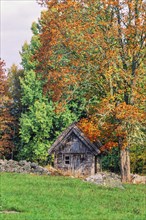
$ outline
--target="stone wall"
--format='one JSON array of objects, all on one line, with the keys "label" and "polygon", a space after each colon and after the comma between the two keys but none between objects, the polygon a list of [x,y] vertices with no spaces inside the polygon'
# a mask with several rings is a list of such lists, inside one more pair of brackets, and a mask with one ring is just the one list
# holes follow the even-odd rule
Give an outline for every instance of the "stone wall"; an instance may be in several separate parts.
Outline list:
[{"label": "stone wall", "polygon": [[36,163],[26,162],[28,161],[22,160],[18,162],[19,161],[9,160],[0,160],[0,172],[8,172],[25,173],[31,173],[41,175],[49,175],[51,174],[47,169],[40,166]]},{"label": "stone wall", "polygon": [[101,172],[94,175],[90,176],[89,177],[85,179],[85,181],[93,183],[99,185],[107,187],[115,187],[119,188],[124,189],[124,188],[121,181],[121,177],[118,175],[114,173],[108,172]]},{"label": "stone wall", "polygon": [[[110,187],[114,187],[123,188],[123,186],[121,180],[121,176],[118,175],[114,173],[110,172],[100,172],[94,175],[90,176],[84,180],[98,185],[100,185]],[[131,183],[136,184],[146,184],[146,176],[141,176],[137,174],[131,174]]]}]

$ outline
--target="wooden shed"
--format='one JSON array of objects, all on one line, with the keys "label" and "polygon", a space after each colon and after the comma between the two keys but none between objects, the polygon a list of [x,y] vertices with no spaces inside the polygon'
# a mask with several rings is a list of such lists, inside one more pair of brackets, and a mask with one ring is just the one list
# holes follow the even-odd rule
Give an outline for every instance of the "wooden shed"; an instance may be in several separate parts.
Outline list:
[{"label": "wooden shed", "polygon": [[48,151],[49,155],[54,155],[54,167],[61,170],[65,173],[69,173],[72,175],[81,175],[79,176],[86,175],[84,176],[92,175],[96,173],[100,170],[100,164],[99,166],[98,156],[100,152],[101,151],[97,148],[101,146],[100,141],[96,146],[92,143],[90,141],[78,127],[76,123],[71,124],[66,130],[62,132],[55,142]]}]

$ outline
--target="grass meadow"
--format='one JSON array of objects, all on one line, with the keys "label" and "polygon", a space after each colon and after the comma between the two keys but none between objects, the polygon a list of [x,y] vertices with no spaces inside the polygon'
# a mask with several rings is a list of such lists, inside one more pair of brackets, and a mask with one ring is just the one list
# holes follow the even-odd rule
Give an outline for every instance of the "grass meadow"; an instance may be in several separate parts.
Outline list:
[{"label": "grass meadow", "polygon": [[[146,187],[143,185],[132,185],[126,184],[124,190],[116,188],[106,188],[82,181],[83,180],[60,176],[38,176],[26,174],[6,173],[1,173],[1,220],[146,220]],[[13,213],[8,211],[15,211]]]}]

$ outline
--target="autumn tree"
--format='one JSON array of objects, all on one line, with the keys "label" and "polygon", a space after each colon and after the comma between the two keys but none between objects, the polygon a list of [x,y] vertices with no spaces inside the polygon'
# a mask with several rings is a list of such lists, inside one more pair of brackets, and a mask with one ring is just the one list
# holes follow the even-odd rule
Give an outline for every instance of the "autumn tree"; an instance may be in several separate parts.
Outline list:
[{"label": "autumn tree", "polygon": [[15,137],[14,135],[13,140],[15,147],[14,158],[16,159],[17,157],[20,145],[20,136],[19,134],[20,124],[19,122],[21,114],[23,110],[21,99],[22,97],[22,91],[20,82],[20,78],[23,78],[24,74],[24,70],[23,69],[19,69],[14,63],[8,70],[7,79],[9,90],[9,94],[12,100],[11,110],[11,114],[12,114],[15,120]]},{"label": "autumn tree", "polygon": [[14,146],[13,139],[15,134],[14,123],[14,119],[11,113],[12,107],[12,101],[9,96],[8,85],[7,77],[6,76],[5,65],[4,61],[0,60],[0,157],[3,158],[13,158],[13,154]]},{"label": "autumn tree", "polygon": [[48,149],[51,145],[58,134],[67,126],[75,120],[75,114],[71,113],[69,109],[64,106],[64,111],[59,112],[59,105],[52,99],[51,95],[45,93],[43,88],[46,81],[43,74],[39,70],[38,66],[43,64],[39,63],[38,59],[36,58],[36,54],[40,47],[40,37],[39,33],[41,28],[40,23],[33,23],[32,26],[33,35],[30,44],[25,43],[22,49],[21,55],[22,59],[22,63],[24,70],[23,77],[20,78],[21,90],[21,98],[22,110],[20,119],[20,132],[21,144],[19,148],[19,158],[23,158],[32,161],[37,161],[43,163],[47,160],[48,152],[47,154]]},{"label": "autumn tree", "polygon": [[[104,59],[101,59],[100,71],[97,71],[97,75],[102,73],[105,79],[104,82],[104,86],[105,98],[102,98],[99,104],[95,105],[91,102],[90,114],[94,115],[98,125],[103,134],[104,142],[105,140],[104,148],[109,149],[116,145],[120,148],[121,164],[121,170],[122,180],[126,182],[130,181],[130,165],[129,150],[135,143],[144,145],[144,128],[145,124],[144,101],[144,88],[145,72],[144,65],[145,43],[145,1],[103,1],[103,8],[108,12],[107,15],[112,19],[101,23],[101,36],[105,35],[102,39],[102,44],[100,44],[100,50],[102,50],[104,55]],[[98,42],[96,37],[97,31],[96,33],[90,42],[94,42],[94,46]]]},{"label": "autumn tree", "polygon": [[40,38],[41,46],[38,55],[38,60],[42,65],[40,68],[46,79],[46,83],[44,86],[44,90],[51,93],[53,97],[61,103],[67,103],[73,96],[75,87],[84,92],[84,96],[88,105],[85,106],[89,116],[96,124],[101,132],[104,146],[103,149],[110,149],[115,146],[119,147],[121,154],[121,173],[123,181],[130,181],[130,164],[129,151],[131,147],[135,142],[143,144],[144,138],[144,78],[145,80],[144,71],[145,37],[145,2],[136,0],[128,1],[85,1],[72,1],[70,0],[61,2],[60,1],[45,1],[47,5],[48,9],[42,16],[42,26]]},{"label": "autumn tree", "polygon": [[121,173],[123,181],[130,181],[130,165],[129,150],[136,142],[140,144],[144,142],[144,123],[145,119],[144,106],[144,81],[145,77],[144,72],[145,72],[144,68],[145,34],[145,5],[144,1],[124,1],[120,2],[114,3],[114,7],[109,1],[110,6],[115,12],[114,22],[113,26],[118,29],[115,34],[117,43],[114,47],[118,58],[116,62],[116,71],[111,67],[113,73],[118,72],[118,79],[114,80],[110,86],[113,94],[109,101],[114,100],[114,107],[112,110],[112,115],[114,116],[116,127],[115,132],[118,138],[118,145],[121,150]]}]

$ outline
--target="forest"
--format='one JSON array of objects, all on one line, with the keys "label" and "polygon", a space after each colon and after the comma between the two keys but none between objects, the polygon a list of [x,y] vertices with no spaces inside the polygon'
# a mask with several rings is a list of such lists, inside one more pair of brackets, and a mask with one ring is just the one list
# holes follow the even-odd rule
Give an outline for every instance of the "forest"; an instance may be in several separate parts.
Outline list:
[{"label": "forest", "polygon": [[37,3],[46,6],[37,22],[32,22],[32,37],[29,43],[25,42],[21,51],[21,68],[14,64],[7,71],[5,67],[5,61],[0,60],[0,157],[3,159],[11,159],[20,160],[24,159],[28,161],[37,162],[42,165],[47,164],[51,159],[48,155],[48,150],[61,132],[73,122],[77,122],[80,128],[87,136],[95,144],[99,139],[102,144],[101,153],[102,168],[108,170],[121,174],[124,182],[130,182],[130,172],[142,174],[146,174],[146,149],[145,140],[146,126],[145,101],[146,91],[145,87],[146,77],[145,55],[146,49],[145,45],[146,29],[145,16],[146,2],[142,0],[92,0],[88,1],[84,0],[77,1],[69,0],[57,1],[59,0],[38,0]]}]

